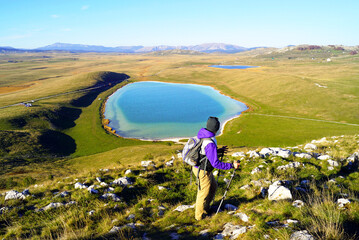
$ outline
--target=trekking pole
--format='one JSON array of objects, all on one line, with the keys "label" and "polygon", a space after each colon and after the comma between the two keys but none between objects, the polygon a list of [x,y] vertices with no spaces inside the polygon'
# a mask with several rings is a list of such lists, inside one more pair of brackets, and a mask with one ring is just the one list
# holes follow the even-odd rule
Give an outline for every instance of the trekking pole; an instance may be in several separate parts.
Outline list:
[{"label": "trekking pole", "polygon": [[227,185],[227,187],[223,196],[220,203],[218,208],[216,214],[218,213],[223,202],[229,189],[231,183],[236,171],[236,168],[235,168]]}]

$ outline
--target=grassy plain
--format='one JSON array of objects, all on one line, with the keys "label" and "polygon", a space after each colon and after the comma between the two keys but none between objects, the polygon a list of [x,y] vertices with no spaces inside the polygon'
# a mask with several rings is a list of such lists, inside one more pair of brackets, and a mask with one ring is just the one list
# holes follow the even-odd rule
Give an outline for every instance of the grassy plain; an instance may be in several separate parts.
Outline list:
[{"label": "grassy plain", "polygon": [[[65,95],[55,95],[95,86],[101,80],[101,71],[107,71],[128,74],[130,81],[155,81],[202,84],[211,86],[225,94],[246,103],[252,109],[227,124],[223,135],[218,138],[220,143],[235,147],[242,146],[253,148],[263,146],[284,146],[301,144],[312,139],[333,135],[354,134],[358,132],[359,125],[345,125],[345,123],[359,124],[359,57],[332,50],[300,51],[294,50],[283,52],[268,49],[236,54],[215,54],[189,55],[171,54],[162,56],[153,54],[131,55],[78,53],[44,53],[0,55],[0,107],[45,97],[49,98],[33,102],[33,107],[16,106],[0,109],[0,130],[37,131],[43,132],[48,128],[62,133],[74,150],[66,154],[67,158],[74,159],[98,154],[108,156],[108,151],[122,147],[145,145],[162,145],[162,151],[170,152],[181,146],[117,138],[105,132],[101,126],[99,109],[105,98],[121,85],[88,96],[83,92],[75,92]],[[255,65],[261,68],[241,70],[233,70],[209,68],[210,64],[220,64]],[[59,118],[64,117],[57,112],[63,108],[71,124],[65,127],[54,126],[52,118],[46,113],[51,112]],[[74,104],[75,99],[90,97],[88,104],[78,105]],[[339,122],[344,124],[305,120],[295,118],[301,118]],[[327,62],[328,56],[333,61]]]}]

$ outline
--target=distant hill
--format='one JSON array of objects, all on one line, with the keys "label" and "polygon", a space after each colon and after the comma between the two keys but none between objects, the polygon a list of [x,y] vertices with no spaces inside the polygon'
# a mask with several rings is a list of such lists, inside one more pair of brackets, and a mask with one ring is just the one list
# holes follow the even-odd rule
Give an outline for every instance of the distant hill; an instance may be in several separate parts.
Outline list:
[{"label": "distant hill", "polygon": [[96,45],[71,44],[67,43],[55,43],[53,44],[35,49],[36,50],[44,50],[49,51],[49,50],[81,52],[108,52],[131,53],[144,53],[160,51],[175,50],[185,50],[203,52],[208,53],[217,52],[230,53],[234,53],[251,50],[251,49],[239,46],[229,44],[217,43],[209,43],[197,45],[187,46],[171,46],[167,45],[151,46],[125,46],[111,47],[107,47]]}]

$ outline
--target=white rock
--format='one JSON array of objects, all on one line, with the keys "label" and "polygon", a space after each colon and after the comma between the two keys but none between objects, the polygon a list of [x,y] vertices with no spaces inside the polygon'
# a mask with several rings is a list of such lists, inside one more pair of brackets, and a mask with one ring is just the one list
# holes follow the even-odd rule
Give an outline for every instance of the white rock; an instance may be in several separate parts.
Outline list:
[{"label": "white rock", "polygon": [[259,154],[265,156],[263,157],[267,157],[273,154],[275,152],[270,148],[263,148],[259,153]]},{"label": "white rock", "polygon": [[211,229],[206,229],[199,232],[199,234],[200,236],[205,237],[203,236],[208,236],[208,234],[210,230]]},{"label": "white rock", "polygon": [[226,210],[231,211],[236,211],[238,208],[235,206],[231,204],[225,204],[224,207]]},{"label": "white rock", "polygon": [[259,158],[260,156],[258,152],[254,151],[248,151],[247,153],[249,156],[249,158]]},{"label": "white rock", "polygon": [[76,189],[84,189],[89,188],[87,186],[79,182],[77,182],[77,184],[76,182],[74,186],[75,188]]},{"label": "white rock", "polygon": [[97,194],[100,192],[96,189],[92,188],[88,188],[89,193],[93,194]]},{"label": "white rock", "polygon": [[232,157],[246,157],[246,154],[243,152],[236,152],[232,154]]},{"label": "white rock", "polygon": [[249,221],[249,217],[244,213],[237,213],[235,214],[234,215],[234,216],[239,217],[242,221],[247,222]]},{"label": "white rock", "polygon": [[247,230],[248,229],[244,226],[236,225],[231,224],[233,223],[227,223],[224,225],[224,229],[221,235],[227,237],[227,236],[231,238],[230,239],[236,239],[240,236],[238,235],[244,234]]},{"label": "white rock", "polygon": [[339,163],[337,161],[331,160],[327,160],[327,162],[328,162],[330,166],[335,167],[339,166]]},{"label": "white rock", "polygon": [[276,156],[278,156],[284,158],[289,158],[291,155],[292,154],[290,150],[282,149],[278,149],[280,150],[276,151]]},{"label": "white rock", "polygon": [[24,200],[27,196],[31,195],[30,194],[28,189],[26,189],[22,192],[21,193],[15,190],[12,190],[8,192],[6,192],[5,198],[5,202],[7,200],[12,200],[17,199]]},{"label": "white rock", "polygon": [[309,143],[305,145],[304,149],[307,150],[317,150],[317,146],[315,144]]},{"label": "white rock", "polygon": [[65,197],[70,195],[70,193],[66,191],[64,191],[62,192],[57,194],[55,197]]},{"label": "white rock", "polygon": [[177,211],[182,212],[188,209],[193,208],[194,208],[195,204],[193,205],[183,205],[179,206],[175,209],[172,211]]},{"label": "white rock", "polygon": [[99,184],[104,187],[107,187],[109,185],[107,184],[108,183],[102,182]]},{"label": "white rock", "polygon": [[304,206],[304,202],[301,200],[295,200],[292,204],[292,206],[299,208],[303,207]]},{"label": "white rock", "polygon": [[131,220],[135,218],[135,214],[130,214],[127,219],[127,220]]},{"label": "white rock", "polygon": [[328,169],[330,171],[334,170],[334,167],[332,166],[328,166],[327,170]]},{"label": "white rock", "polygon": [[125,171],[125,175],[128,175],[132,173],[132,171],[133,170],[129,169]]},{"label": "white rock", "polygon": [[160,191],[167,190],[169,189],[167,188],[162,186],[158,186],[158,188]]},{"label": "white rock", "polygon": [[213,170],[213,175],[216,176],[217,176],[219,172],[220,171],[216,170],[214,172]]},{"label": "white rock", "polygon": [[169,167],[173,166],[174,162],[174,160],[169,160],[171,161],[166,162],[166,166],[170,166]]},{"label": "white rock", "polygon": [[46,206],[43,208],[41,209],[45,211],[46,211],[50,209],[61,207],[65,205],[65,204],[58,202],[56,203],[51,203]]},{"label": "white rock", "polygon": [[146,167],[153,166],[154,167],[155,166],[153,162],[154,161],[148,160],[150,161],[141,161],[141,166]]},{"label": "white rock", "polygon": [[95,212],[96,211],[92,210],[88,212],[88,216],[89,214],[90,216],[94,214]]},{"label": "white rock", "polygon": [[96,179],[100,184],[102,181],[103,180],[99,177],[97,177]]},{"label": "white rock", "polygon": [[263,171],[259,168],[258,167],[254,168],[251,172],[252,175],[255,174],[262,172]]},{"label": "white rock", "polygon": [[299,221],[297,220],[296,220],[289,219],[285,220],[286,224],[291,224],[295,225],[299,223]]},{"label": "white rock", "polygon": [[239,188],[242,190],[247,190],[251,188],[251,187],[249,184],[245,184],[247,185],[243,185],[243,186]]},{"label": "white rock", "polygon": [[317,158],[319,160],[328,160],[332,158],[331,156],[327,155],[322,155]]},{"label": "white rock", "polygon": [[297,162],[293,162],[291,163],[290,163],[286,165],[278,166],[277,169],[280,170],[286,170],[290,168],[298,168],[305,165],[301,164],[303,163]]},{"label": "white rock", "polygon": [[312,140],[311,143],[315,144],[319,144],[328,143],[327,139],[324,137],[322,139],[318,140]]},{"label": "white rock", "polygon": [[350,203],[350,200],[343,198],[341,198],[337,200],[337,203],[340,208],[343,208],[345,205]]},{"label": "white rock", "polygon": [[294,156],[298,158],[304,158],[309,160],[313,157],[309,154],[307,153],[295,153]]},{"label": "white rock", "polygon": [[307,230],[302,230],[304,231],[297,231],[293,233],[290,237],[290,240],[314,240],[314,237],[309,234]]},{"label": "white rock", "polygon": [[182,158],[182,153],[178,153],[177,156],[177,158]]},{"label": "white rock", "polygon": [[101,198],[106,199],[112,198],[113,201],[117,202],[121,201],[120,196],[119,198],[116,194],[112,193],[106,193],[102,195]]},{"label": "white rock", "polygon": [[130,179],[131,178],[126,177],[122,177],[120,178],[119,178],[113,181],[112,184],[120,185],[121,186],[125,186],[133,184]]},{"label": "white rock", "polygon": [[269,186],[268,193],[268,199],[271,200],[279,200],[292,199],[292,195],[289,189],[285,187],[280,185],[279,181],[276,182]]}]

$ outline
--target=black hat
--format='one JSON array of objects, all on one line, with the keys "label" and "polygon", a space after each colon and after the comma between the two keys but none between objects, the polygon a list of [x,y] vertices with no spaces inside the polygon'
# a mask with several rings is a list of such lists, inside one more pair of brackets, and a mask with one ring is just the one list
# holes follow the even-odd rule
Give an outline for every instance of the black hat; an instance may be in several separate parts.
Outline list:
[{"label": "black hat", "polygon": [[207,124],[206,129],[212,132],[212,133],[216,133],[219,129],[220,127],[220,123],[217,117],[209,117],[207,121]]}]

